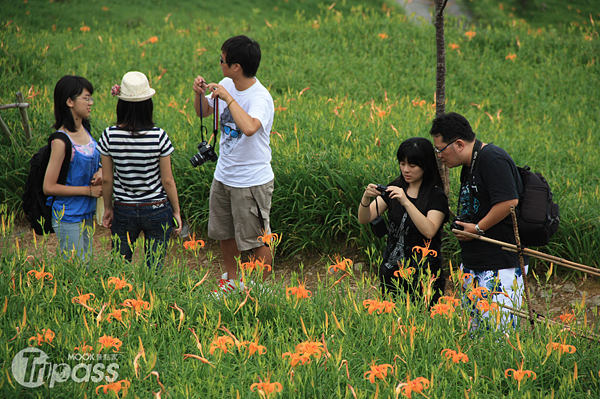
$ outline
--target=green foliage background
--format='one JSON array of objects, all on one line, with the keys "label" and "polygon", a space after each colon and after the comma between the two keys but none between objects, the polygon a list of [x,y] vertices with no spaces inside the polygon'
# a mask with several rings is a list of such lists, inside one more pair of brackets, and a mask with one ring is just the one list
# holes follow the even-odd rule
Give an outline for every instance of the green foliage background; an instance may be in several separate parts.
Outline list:
[{"label": "green foliage background", "polygon": [[[3,73],[0,85],[0,103],[14,103],[14,92],[23,91],[31,104],[29,112],[35,136],[32,144],[23,140],[18,111],[2,111],[2,116],[14,133],[14,140],[0,137],[0,200],[18,213],[19,199],[28,169],[27,159],[42,145],[52,122],[52,93],[55,82],[64,74],[84,75],[95,85],[92,132],[95,137],[114,121],[115,104],[109,90],[129,69],[145,72],[155,89],[155,121],[168,132],[176,147],[173,163],[184,212],[194,229],[204,230],[207,223],[207,198],[214,165],[192,168],[188,160],[196,151],[200,122],[192,110],[192,80],[199,73],[209,81],[221,80],[218,60],[220,46],[227,37],[244,32],[261,42],[263,58],[257,77],[271,90],[277,106],[272,143],[276,185],[272,213],[272,229],[284,235],[282,248],[287,255],[303,250],[328,252],[372,248],[374,239],[369,230],[356,222],[356,208],[364,187],[368,182],[387,183],[398,174],[395,152],[401,140],[416,135],[427,137],[434,110],[431,106],[435,89],[435,43],[433,26],[413,23],[390,3],[349,1],[325,4],[317,1],[279,2],[265,1],[249,6],[247,2],[154,2],[150,9],[141,2],[1,1],[0,64]],[[448,19],[446,26],[447,61],[446,110],[465,114],[482,140],[504,147],[519,165],[527,164],[547,177],[561,207],[561,228],[546,250],[574,261],[592,265],[600,264],[594,244],[600,241],[599,178],[598,146],[599,38],[596,24],[563,23],[547,27],[535,27],[504,12],[491,0],[476,23]],[[455,203],[458,170],[451,170],[451,203]],[[451,256],[458,250],[453,238],[445,245]],[[477,33],[471,40],[464,33],[470,30]],[[142,44],[155,35],[159,42]]]}]

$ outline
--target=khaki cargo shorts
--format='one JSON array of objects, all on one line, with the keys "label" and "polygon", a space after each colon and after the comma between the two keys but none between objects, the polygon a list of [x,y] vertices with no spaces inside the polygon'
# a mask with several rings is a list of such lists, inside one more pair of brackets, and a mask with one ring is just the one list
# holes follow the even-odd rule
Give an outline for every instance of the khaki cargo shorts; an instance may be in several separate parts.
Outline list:
[{"label": "khaki cargo shorts", "polygon": [[[235,239],[240,251],[250,250],[265,245],[257,239],[263,234],[261,230],[266,229],[267,233],[271,233],[270,228],[270,210],[274,184],[274,180],[262,185],[245,188],[237,188],[226,185],[213,179],[210,192],[209,205],[209,214],[208,235],[211,239],[218,240]],[[257,202],[261,213],[257,207]]]}]

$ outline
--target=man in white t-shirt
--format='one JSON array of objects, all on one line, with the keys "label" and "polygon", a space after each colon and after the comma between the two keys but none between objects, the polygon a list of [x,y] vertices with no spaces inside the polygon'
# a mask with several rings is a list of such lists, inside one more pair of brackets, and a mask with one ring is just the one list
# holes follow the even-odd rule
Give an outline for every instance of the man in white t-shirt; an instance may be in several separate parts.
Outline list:
[{"label": "man in white t-shirt", "polygon": [[274,103],[269,91],[259,82],[255,75],[260,63],[261,51],[258,43],[244,35],[230,38],[222,45],[220,63],[224,78],[218,83],[207,84],[203,77],[197,76],[193,85],[195,96],[194,106],[198,116],[213,114],[215,98],[219,102],[220,132],[219,156],[210,192],[208,234],[211,239],[219,240],[224,261],[226,273],[220,283],[221,289],[226,292],[240,287],[236,259],[242,251],[253,250],[256,259],[272,264],[271,250],[259,240],[259,236],[270,233],[269,217],[272,197],[274,176],[271,163],[270,133],[274,115]]}]

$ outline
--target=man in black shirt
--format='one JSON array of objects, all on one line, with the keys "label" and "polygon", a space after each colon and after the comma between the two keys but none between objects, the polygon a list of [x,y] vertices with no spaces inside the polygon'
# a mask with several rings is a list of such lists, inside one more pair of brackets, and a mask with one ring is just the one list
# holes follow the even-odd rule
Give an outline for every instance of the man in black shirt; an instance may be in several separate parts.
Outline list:
[{"label": "man in black shirt", "polygon": [[[435,117],[430,133],[433,137],[435,149],[438,157],[450,168],[462,166],[458,209],[457,214],[462,221],[455,222],[467,232],[484,236],[497,240],[514,244],[515,240],[512,224],[510,220],[510,206],[517,206],[519,195],[522,191],[522,185],[516,166],[510,156],[502,149],[492,144],[483,143],[476,139],[475,134],[466,118],[456,113],[449,113]],[[475,292],[481,295],[471,295],[471,299],[474,303],[477,298],[487,300],[487,294],[493,295],[491,301],[517,308],[520,306],[523,289],[523,278],[516,253],[503,250],[500,246],[458,234],[454,234],[460,240],[463,272],[469,275],[465,281],[465,288],[476,279],[479,287],[486,288]],[[510,323],[516,327],[516,321],[511,315],[506,312],[501,322],[504,326]],[[482,313],[483,317],[489,317],[492,310]]]}]

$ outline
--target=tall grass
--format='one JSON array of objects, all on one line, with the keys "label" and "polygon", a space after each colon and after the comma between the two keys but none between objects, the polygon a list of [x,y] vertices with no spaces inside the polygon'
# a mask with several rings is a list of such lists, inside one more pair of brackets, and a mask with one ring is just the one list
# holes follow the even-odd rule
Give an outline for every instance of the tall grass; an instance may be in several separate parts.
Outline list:
[{"label": "tall grass", "polygon": [[[32,22],[2,23],[0,65],[4,73],[0,88],[0,103],[13,102],[14,92],[23,90],[32,106],[29,111],[36,138],[30,144],[21,139],[18,112],[2,110],[2,115],[17,136],[12,142],[1,136],[0,181],[2,200],[13,211],[19,211],[19,198],[28,169],[27,160],[42,144],[52,122],[52,89],[59,77],[70,72],[85,76],[95,85],[92,127],[94,136],[114,122],[115,103],[108,91],[130,69],[147,73],[155,90],[155,121],[168,132],[177,150],[172,160],[185,216],[195,229],[206,229],[208,194],[214,164],[193,169],[187,160],[195,153],[200,122],[192,110],[192,80],[199,73],[211,82],[222,79],[217,61],[221,43],[233,34],[246,33],[260,41],[264,56],[257,76],[272,92],[277,108],[271,141],[276,182],[272,213],[273,229],[284,234],[283,251],[288,254],[303,250],[328,252],[348,248],[371,248],[372,234],[355,220],[356,206],[367,182],[388,183],[399,173],[394,156],[399,142],[414,135],[426,136],[434,113],[433,103],[435,64],[434,27],[410,23],[399,11],[381,3],[373,5],[347,1],[334,6],[311,2],[308,11],[279,13],[272,3],[264,2],[252,23],[247,14],[215,12],[213,19],[198,10],[175,22],[152,16],[132,28],[117,18],[114,24],[99,11],[95,22],[83,21],[91,30],[80,30],[78,26],[36,27],[31,8]],[[592,151],[599,139],[595,118],[600,72],[596,55],[600,49],[597,25],[534,28],[522,21],[505,18],[475,25],[449,19],[446,27],[447,57],[447,110],[465,114],[482,140],[504,147],[519,165],[527,164],[547,177],[561,207],[561,227],[547,249],[551,253],[592,265],[600,264],[594,243],[600,241],[600,208],[597,201],[600,176],[597,152]],[[70,13],[62,3],[50,3],[41,7],[59,7],[62,15],[85,14],[76,6]],[[135,15],[132,11],[107,2],[111,15]],[[451,172],[451,205],[456,203],[457,169]],[[457,251],[455,240],[448,241],[449,252]],[[464,34],[469,30],[476,33],[472,40]],[[157,43],[146,42],[155,35]]]},{"label": "tall grass", "polygon": [[[422,394],[429,398],[500,397],[523,398],[594,398],[600,389],[598,327],[587,322],[580,306],[561,318],[571,323],[572,330],[563,330],[563,324],[539,322],[532,333],[527,323],[506,335],[492,320],[484,330],[473,331],[466,297],[458,304],[459,294],[444,300],[451,304],[443,314],[429,308],[421,293],[382,299],[369,274],[354,274],[352,263],[341,259],[319,271],[319,281],[305,291],[301,267],[287,287],[269,282],[267,291],[254,284],[250,291],[217,298],[210,292],[216,288],[214,281],[205,277],[212,264],[191,269],[184,265],[186,249],[178,241],[165,271],[156,275],[145,267],[144,259],[128,264],[106,252],[98,253],[88,269],[75,257],[67,259],[49,253],[46,241],[40,238],[28,256],[19,238],[13,238],[12,222],[3,208],[0,248],[0,333],[3,343],[0,347],[0,397],[41,398],[79,398],[114,395],[111,390],[127,387],[127,397],[207,397],[262,398],[253,384],[267,381],[280,384],[281,390],[268,398],[388,398],[406,397],[401,391],[409,380],[428,379]],[[44,352],[53,366],[45,366],[39,387],[24,387],[12,367],[15,356],[31,346]],[[116,373],[105,373],[102,380],[93,380],[92,366],[105,372],[111,364]],[[304,349],[305,356],[292,366],[292,355],[301,356],[303,343],[315,350]],[[39,378],[30,369],[37,356],[30,356],[28,374],[35,383]],[[455,269],[452,278],[455,293],[462,280]],[[369,374],[377,365],[384,368],[385,373],[376,373],[371,383]],[[102,347],[103,339],[113,340],[114,344]],[[513,371],[529,373],[524,379]],[[140,300],[137,312],[131,301]],[[410,397],[422,397],[414,391]]]}]

